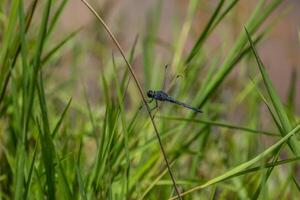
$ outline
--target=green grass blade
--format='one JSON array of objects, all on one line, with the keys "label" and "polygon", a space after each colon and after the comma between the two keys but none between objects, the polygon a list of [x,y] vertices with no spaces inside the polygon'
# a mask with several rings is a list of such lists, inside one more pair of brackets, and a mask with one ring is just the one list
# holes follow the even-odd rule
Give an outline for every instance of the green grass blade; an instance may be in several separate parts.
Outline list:
[{"label": "green grass blade", "polygon": [[56,153],[57,166],[58,170],[57,176],[58,174],[58,184],[61,191],[62,195],[64,198],[65,199],[71,200],[73,195],[72,194],[66,175],[64,171],[63,164],[62,166],[61,160],[57,154]]},{"label": "green grass blade", "polygon": [[249,128],[239,126],[223,122],[214,121],[204,120],[193,119],[187,118],[177,117],[161,116],[157,116],[161,119],[179,121],[185,121],[193,123],[207,124],[208,125],[215,126],[232,129],[239,130],[252,133],[268,135],[269,136],[280,136],[279,134],[273,133],[270,132],[257,130]]},{"label": "green grass blade", "polygon": [[293,177],[293,181],[297,188],[300,193],[300,186],[296,179],[294,178],[296,177]]},{"label": "green grass blade", "polygon": [[53,131],[52,132],[52,138],[54,138],[56,134],[57,133],[60,126],[70,106],[72,101],[72,99],[71,97],[67,105],[63,111],[61,116],[57,123],[56,124],[56,125]]},{"label": "green grass blade", "polygon": [[[206,82],[202,83],[207,87],[202,91],[202,95],[197,99],[199,106],[200,107],[202,107],[208,99],[216,90],[218,88],[225,78],[234,67],[233,63],[236,62],[236,58],[239,54],[245,47],[247,40],[247,36],[243,33],[241,33],[234,46],[231,50],[226,58],[220,68],[211,79]],[[257,5],[257,9],[253,12],[252,16],[248,22],[249,32],[255,32],[271,13],[279,4],[282,0],[273,0],[266,8],[262,8],[261,4]],[[264,11],[261,10],[264,9]]]},{"label": "green grass blade", "polygon": [[9,60],[10,54],[12,50],[14,37],[16,37],[16,34],[14,34],[15,30],[15,26],[17,22],[18,16],[19,1],[16,0],[12,2],[10,12],[9,12],[7,28],[4,32],[2,37],[3,37],[1,44],[0,55],[0,67],[1,65],[0,72],[0,89],[1,95],[0,102],[3,100],[4,92],[6,85],[6,80],[9,73],[10,75],[10,67],[11,61]]},{"label": "green grass blade", "polygon": [[[281,133],[283,137],[288,131],[292,130],[292,126],[281,102],[279,96],[276,92],[271,80],[270,79],[260,58],[258,54],[247,29],[245,27],[246,34],[249,42],[251,46],[251,48],[256,60],[261,74],[271,100],[282,127],[284,131],[284,132]],[[300,155],[300,150],[298,146],[298,142],[296,140],[292,139],[291,140],[291,145],[290,143],[292,150],[297,154],[295,155]]]},{"label": "green grass blade", "polygon": [[[267,172],[264,174],[262,176],[260,183],[257,188],[255,192],[254,191],[254,195],[250,198],[253,199],[258,199],[261,192],[266,186],[266,184],[270,176],[273,171],[273,168],[274,170],[275,166],[270,166],[272,167],[268,168]],[[279,155],[281,148],[283,145],[279,146],[275,151],[272,159],[272,163],[270,164],[277,162],[279,157]],[[265,167],[263,163],[262,166],[259,168],[263,168]]]},{"label": "green grass blade", "polygon": [[49,22],[49,27],[47,33],[48,36],[51,35],[52,32],[62,12],[65,7],[67,2],[69,1],[67,0],[62,0],[57,10],[54,12],[53,17],[50,23]]},{"label": "green grass blade", "polygon": [[104,75],[104,73],[101,73],[101,83],[103,84],[101,84],[103,92],[103,94],[105,105],[110,106],[111,104],[110,97],[109,99],[110,95],[110,89],[109,91],[108,83]]},{"label": "green grass blade", "polygon": [[86,105],[88,112],[88,116],[92,126],[93,130],[94,131],[92,131],[94,135],[97,127],[97,126],[95,122],[95,121],[92,110],[88,97],[88,95],[85,87],[83,85],[84,92],[84,96]]},{"label": "green grass blade", "polygon": [[54,47],[47,53],[46,54],[43,58],[41,62],[42,67],[56,52],[60,49],[69,41],[77,35],[77,33],[78,33],[83,29],[81,28],[73,32],[69,35],[63,40]]},{"label": "green grass blade", "polygon": [[[26,102],[25,96],[26,92],[26,88],[25,88],[26,84],[27,74],[25,70],[23,70],[24,74],[24,79],[23,83],[25,86],[23,86],[23,102],[21,114],[21,118],[19,126],[21,129],[19,130],[22,134],[18,141],[17,154],[17,161],[16,178],[15,199],[22,199],[24,194],[24,182],[25,178],[24,176],[24,172],[26,157],[26,150],[27,132],[25,128],[24,123],[26,119],[24,119],[25,113]],[[25,41],[25,23],[23,7],[23,2],[19,0],[18,5],[18,12],[20,31],[20,39],[22,46],[22,61],[23,69],[27,69],[28,65],[27,64],[27,44]]]},{"label": "green grass blade", "polygon": [[[271,168],[275,168],[277,166],[288,164],[299,161],[300,159],[300,157],[296,157],[294,158],[286,159],[278,161],[271,162],[267,163],[262,166],[254,167],[246,169],[232,175],[233,176],[228,176],[227,178],[219,181],[219,182],[223,181],[237,177],[251,173],[256,172],[258,172],[266,169],[269,170]],[[175,199],[174,197],[169,200],[174,199]],[[208,186],[209,185],[205,186],[208,187]],[[168,184],[170,184],[169,182]]]},{"label": "green grass blade", "polygon": [[23,102],[21,115],[22,117],[21,124],[22,122],[22,132],[23,136],[22,140],[24,143],[25,144],[27,140],[27,132],[25,124],[26,124],[26,116],[29,114],[27,113],[26,112],[28,96],[27,98],[28,91],[27,88],[29,76],[28,69],[28,61],[27,59],[28,55],[27,44],[25,36],[26,32],[25,27],[25,23],[23,7],[23,3],[24,2],[20,1],[19,6],[19,12],[20,32],[21,49],[22,61],[22,68],[23,78],[22,76],[23,82],[23,94],[22,98]]},{"label": "green grass blade", "polygon": [[24,170],[26,155],[24,147],[24,145],[19,145],[18,149],[17,150],[17,169],[15,179],[16,177],[16,187],[14,191],[15,195],[14,199],[17,200],[22,199],[24,193],[24,189],[23,185],[24,181]]},{"label": "green grass blade", "polygon": [[220,15],[218,18],[219,19],[216,19],[211,29],[212,30],[214,30],[217,25],[223,20],[228,13],[230,13],[230,12],[235,6],[239,1],[240,0],[233,0],[225,9]]},{"label": "green grass blade", "polygon": [[130,175],[129,177],[130,169],[129,148],[128,130],[126,120],[123,95],[122,94],[121,87],[120,87],[116,77],[117,72],[116,65],[114,57],[114,55],[112,55],[113,64],[114,72],[114,76],[113,76],[117,90],[118,104],[119,104],[121,120],[123,132],[124,136],[123,135],[124,143],[124,147],[126,158],[126,164],[125,168],[126,168],[124,176],[125,196],[128,196],[129,185],[129,181]]},{"label": "green grass blade", "polygon": [[79,187],[79,192],[80,190],[81,197],[83,200],[87,200],[87,196],[84,185],[81,174],[80,170],[78,165],[76,165],[76,170],[77,180]]},{"label": "green grass blade", "polygon": [[[0,74],[6,74],[6,75],[3,82],[0,82],[0,105],[4,98],[6,91],[10,78],[11,74],[11,70],[10,70],[7,72],[5,71],[6,67],[5,67],[7,63],[6,62],[8,61],[4,61],[4,64],[1,64],[1,61],[0,63],[3,67],[3,70],[1,67],[1,72]],[[15,64],[16,64],[17,58],[21,49],[19,38],[18,36],[17,36],[13,45],[11,46],[16,47],[11,51],[14,53],[11,53],[13,58],[11,63],[12,64],[8,63],[10,69],[14,68]],[[34,0],[29,7],[29,8],[26,15],[26,32],[27,32],[32,20],[33,15],[36,7],[37,3],[38,0]],[[2,84],[3,83],[3,86],[1,86]]]},{"label": "green grass blade", "polygon": [[296,106],[296,94],[297,78],[297,71],[295,68],[292,70],[290,83],[288,91],[287,106],[289,109],[292,115],[293,113],[294,115],[294,111]]},{"label": "green grass blade", "polygon": [[38,172],[37,168],[34,167],[33,171],[35,175],[36,179],[36,195],[38,198],[39,199],[43,199],[46,194],[45,189],[47,189],[43,187],[44,184],[42,182],[41,178],[42,178],[41,176]]},{"label": "green grass blade", "polygon": [[178,39],[176,39],[175,44],[175,49],[173,59],[171,66],[178,67],[181,61],[182,57],[183,48],[188,36],[188,34],[191,28],[193,19],[200,1],[196,0],[190,0],[189,3],[189,5],[187,11],[186,18],[183,25],[182,26]]},{"label": "green grass blade", "polygon": [[266,99],[262,93],[259,89],[255,84],[256,83],[253,83],[260,97],[263,101],[267,107],[268,110],[271,115],[271,116],[279,131],[281,134],[283,131],[282,127],[280,123],[280,122],[272,109],[271,106]]},{"label": "green grass blade", "polygon": [[35,146],[35,147],[34,151],[33,156],[29,170],[29,171],[26,183],[25,184],[24,199],[27,199],[30,188],[32,178],[33,174],[34,166],[36,158],[37,153],[38,141]]},{"label": "green grass blade", "polygon": [[194,46],[187,57],[185,61],[185,64],[188,64],[198,53],[201,48],[201,47],[203,43],[207,37],[211,28],[213,25],[213,24],[217,18],[218,14],[220,13],[221,9],[224,4],[225,0],[220,0],[219,3],[211,17],[206,25],[206,26],[201,34],[198,38]]},{"label": "green grass blade", "polygon": [[45,169],[46,175],[47,195],[50,200],[55,199],[55,183],[54,170],[53,165],[54,167],[53,160],[53,150],[51,147],[52,144],[50,143],[49,138],[49,137],[45,136],[48,134],[43,132],[42,128],[38,119],[36,121],[37,125],[40,135],[41,144],[42,152],[42,157]]},{"label": "green grass blade", "polygon": [[[300,129],[300,125],[298,125],[291,131],[289,133],[276,143],[274,144],[264,151],[257,156],[250,160],[244,163],[237,166],[230,170],[225,173],[224,174],[212,179],[201,185],[195,187],[181,194],[182,195],[186,195],[198,190],[200,190],[204,188],[219,182],[225,180],[229,177],[241,172],[259,161],[265,158],[271,153],[284,143],[291,137],[297,133]],[[178,197],[173,197],[175,198],[171,198],[171,199],[175,199]]]},{"label": "green grass blade", "polygon": [[47,33],[47,27],[49,19],[51,6],[52,4],[52,0],[48,0],[45,6],[41,23],[41,26],[38,39],[35,55],[33,62],[33,66],[36,71],[40,68],[42,51],[44,46]]},{"label": "green grass blade", "polygon": [[150,14],[148,14],[147,18],[146,27],[147,25],[147,30],[145,38],[144,37],[142,46],[143,50],[143,59],[144,71],[145,87],[148,88],[150,87],[151,83],[152,70],[154,65],[155,64],[153,59],[154,55],[155,47],[155,41],[157,37],[157,33],[158,31],[161,14],[162,8],[162,1],[157,1],[157,4]]},{"label": "green grass blade", "polygon": [[[13,34],[15,30],[15,26],[17,22],[18,16],[19,1],[18,0],[14,1],[13,0],[11,7],[8,18],[9,21],[8,22],[7,28],[4,33],[3,36],[2,42],[3,40],[3,42],[1,46],[0,55],[1,70],[4,72],[8,70],[10,69],[4,68],[8,66],[3,65],[7,59],[7,56],[9,56],[9,53],[11,45],[13,41],[13,36],[14,38],[15,34]],[[5,73],[1,73],[0,79],[0,83],[3,83],[4,77],[2,76],[6,74]]]},{"label": "green grass blade", "polygon": [[[168,171],[169,170],[165,169],[156,177],[158,178],[154,178],[156,179],[151,182],[151,183],[143,193],[139,199],[141,200],[145,199],[146,196],[153,188],[163,177]],[[171,168],[175,162],[174,160],[172,163],[170,163]]]},{"label": "green grass blade", "polygon": [[138,33],[136,36],[130,52],[129,58],[129,62],[132,63],[133,63],[134,58],[135,54],[138,41],[139,37]]},{"label": "green grass blade", "polygon": [[[130,77],[128,77],[129,73],[129,69],[128,71],[127,67],[123,75],[121,83],[122,91],[124,91],[124,95],[123,95],[125,99],[126,92],[128,90],[124,88],[128,88],[129,83],[130,81]],[[129,59],[129,61],[132,65],[134,57],[135,53],[138,40],[139,36],[137,35],[136,35],[133,45],[130,52]],[[127,79],[127,84],[126,82]]]}]

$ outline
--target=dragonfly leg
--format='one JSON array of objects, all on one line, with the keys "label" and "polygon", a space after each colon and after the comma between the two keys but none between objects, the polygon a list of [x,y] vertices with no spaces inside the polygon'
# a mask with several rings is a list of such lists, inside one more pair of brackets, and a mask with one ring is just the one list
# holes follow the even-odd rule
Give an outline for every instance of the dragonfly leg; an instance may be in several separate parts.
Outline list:
[{"label": "dragonfly leg", "polygon": [[149,100],[147,100],[147,103],[151,103],[154,99],[152,98]]},{"label": "dragonfly leg", "polygon": [[158,103],[156,99],[155,102],[155,106],[149,111],[152,111],[156,109],[157,107],[158,109]]},{"label": "dragonfly leg", "polygon": [[138,109],[141,110],[143,107],[143,102],[139,107]]},{"label": "dragonfly leg", "polygon": [[[145,101],[148,103],[148,104],[152,102],[154,100],[152,99],[148,100]],[[144,105],[144,104],[143,102],[139,108],[140,111]]]}]

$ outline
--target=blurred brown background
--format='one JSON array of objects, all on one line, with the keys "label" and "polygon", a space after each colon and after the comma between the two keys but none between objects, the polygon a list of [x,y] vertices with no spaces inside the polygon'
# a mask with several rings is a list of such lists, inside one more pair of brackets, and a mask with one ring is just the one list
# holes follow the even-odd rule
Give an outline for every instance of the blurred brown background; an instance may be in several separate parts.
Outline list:
[{"label": "blurred brown background", "polygon": [[[268,69],[270,76],[284,102],[286,99],[289,82],[293,69],[297,70],[298,77],[297,84],[297,99],[300,99],[300,45],[298,32],[300,27],[300,0],[286,0],[276,11],[268,22],[275,21],[276,22],[266,38],[258,46],[259,52],[265,65]],[[145,29],[148,13],[155,9],[158,1],[154,0],[120,0],[94,1],[90,0],[89,3],[96,7],[98,12],[103,16],[108,24],[116,34],[124,49],[128,51],[130,48],[137,33],[142,38],[145,33]],[[80,0],[73,1],[69,1],[61,19],[59,32],[66,33],[70,32],[80,27],[84,28],[77,37],[79,42],[84,43],[86,38],[91,38],[90,30],[104,31],[100,24],[96,22],[95,18]],[[248,0],[241,0],[231,15],[225,18],[226,25],[223,24],[215,30],[216,34],[216,41],[210,41],[217,48],[219,43],[226,42],[229,47],[233,46],[233,41],[238,34],[243,30],[243,26],[258,1]],[[173,40],[172,30],[180,29],[184,20],[187,11],[188,1],[184,0],[164,0],[162,6],[162,12],[160,24],[158,32],[162,41],[169,43]],[[184,50],[190,49],[196,38],[203,28],[209,17],[212,9],[217,5],[218,1],[214,0],[204,4],[206,7],[202,8],[200,3],[201,9],[197,12]],[[100,71],[97,58],[92,58],[88,54],[80,56],[86,57],[86,63],[95,63],[95,65],[87,65],[85,75],[89,81],[88,86],[93,85],[98,77],[95,73],[100,73]],[[225,36],[218,37],[218,31],[224,31]],[[297,101],[297,109],[299,114],[300,108],[300,101]],[[114,47],[111,42],[112,49],[106,49],[109,55]],[[111,41],[106,36],[106,43]],[[228,38],[223,42],[222,38]],[[139,67],[137,62],[135,68]],[[96,41],[93,45],[98,45]],[[91,91],[91,96],[95,92]],[[169,62],[169,59],[164,62]]]}]

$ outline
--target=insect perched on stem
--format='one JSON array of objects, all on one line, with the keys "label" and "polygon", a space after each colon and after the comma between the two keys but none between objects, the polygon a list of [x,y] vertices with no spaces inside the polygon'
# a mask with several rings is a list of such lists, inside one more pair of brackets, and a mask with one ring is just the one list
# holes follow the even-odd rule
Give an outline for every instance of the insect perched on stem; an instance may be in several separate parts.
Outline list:
[{"label": "insect perched on stem", "polygon": [[152,99],[148,102],[151,103],[154,99],[156,104],[154,108],[150,109],[152,110],[156,109],[158,106],[157,100],[158,101],[165,101],[179,105],[192,110],[196,112],[202,113],[202,111],[201,110],[190,106],[184,103],[178,101],[171,97],[166,93],[162,91],[154,91],[150,90],[147,92],[147,96]]},{"label": "insect perched on stem", "polygon": [[[167,93],[161,90],[157,91],[149,90],[147,91],[147,95],[150,99],[149,103],[151,103],[154,99],[156,104],[154,108],[151,109],[151,111],[157,108],[158,106],[158,102],[156,101],[165,101],[179,105],[192,110],[195,112],[203,113],[202,112],[200,109],[192,107],[186,104],[176,100],[168,95]],[[165,72],[166,74],[166,70],[168,66],[167,64],[165,67]],[[163,88],[165,85],[165,78],[164,81]]]}]

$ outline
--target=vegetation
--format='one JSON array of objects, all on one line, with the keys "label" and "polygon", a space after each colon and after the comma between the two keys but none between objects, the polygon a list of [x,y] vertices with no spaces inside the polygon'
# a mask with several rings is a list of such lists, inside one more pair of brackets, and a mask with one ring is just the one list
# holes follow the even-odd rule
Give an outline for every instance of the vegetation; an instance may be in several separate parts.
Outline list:
[{"label": "vegetation", "polygon": [[[283,1],[282,0],[258,1],[246,23],[239,25],[239,36],[234,38],[233,43],[224,40],[219,48],[211,47],[209,41],[216,33],[222,38],[224,24],[231,20],[238,8],[239,0],[223,0],[206,3],[195,0],[189,0],[184,20],[175,20],[178,27],[173,29],[174,39],[170,46],[160,39],[159,25],[161,20],[162,1],[158,1],[157,5],[144,21],[146,25],[145,35],[136,36],[131,48],[125,49],[112,29],[114,24],[106,25],[104,18],[109,10],[110,1],[102,7],[108,9],[101,11],[93,26],[97,40],[89,38],[75,41],[87,26],[70,33],[57,33],[56,29],[66,5],[74,1],[5,0],[0,2],[0,199],[178,199],[289,199],[299,196],[300,187],[297,162],[300,158],[300,149],[297,134],[300,128],[299,117],[296,113],[296,75],[291,79],[287,102],[281,100],[268,74],[268,69],[256,48],[268,34],[274,24],[270,16]],[[196,114],[189,110],[168,103],[160,104],[159,109],[149,112],[153,105],[147,103],[146,89],[158,89],[162,86],[164,67],[168,62],[170,66],[167,71],[172,77],[166,91],[172,96],[202,109],[204,114]],[[87,55],[86,48],[101,59],[101,73],[97,74],[96,85],[84,83],[84,79],[81,75],[86,71],[82,60]],[[190,34],[194,31],[193,22],[197,13],[204,5],[208,10],[209,16],[190,49],[186,50],[186,44]],[[62,64],[63,52],[71,52],[69,73],[61,75],[56,71]],[[166,60],[157,49],[162,46],[167,48],[170,59]],[[82,0],[82,8],[87,10],[86,1]],[[100,98],[93,98],[94,91],[99,94]],[[138,65],[136,61],[138,57],[142,60]],[[95,12],[90,6],[91,15]]]}]

